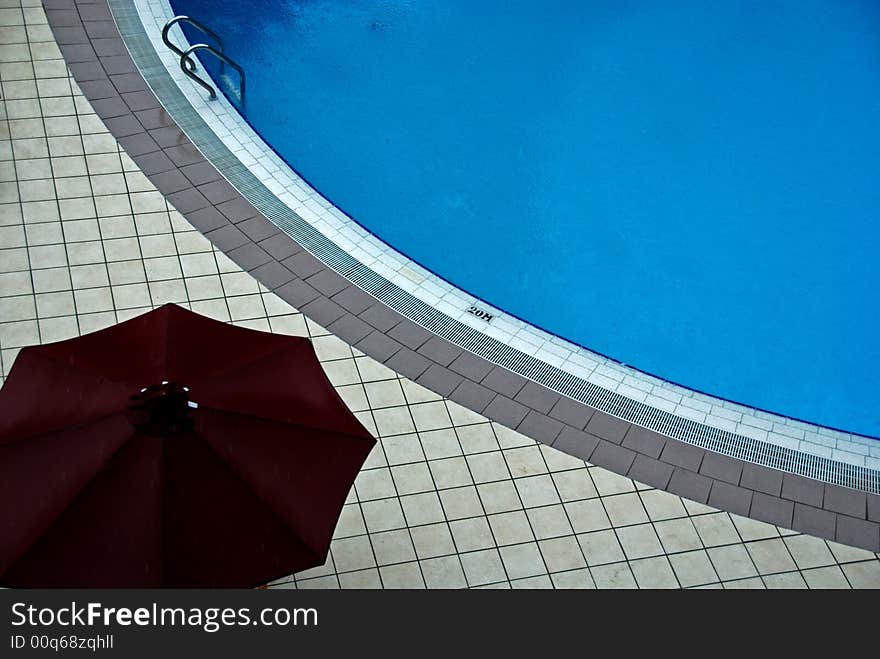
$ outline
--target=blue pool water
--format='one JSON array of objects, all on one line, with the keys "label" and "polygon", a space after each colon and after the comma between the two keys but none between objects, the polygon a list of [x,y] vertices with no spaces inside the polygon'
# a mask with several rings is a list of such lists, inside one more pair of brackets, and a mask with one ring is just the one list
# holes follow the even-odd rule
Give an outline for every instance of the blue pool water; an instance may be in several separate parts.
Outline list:
[{"label": "blue pool water", "polygon": [[219,32],[248,75],[247,118],[272,147],[323,194],[392,246],[472,294],[551,332],[657,376],[727,399],[830,426],[880,437],[880,182],[880,4],[873,0],[596,0],[400,0],[172,0],[175,11],[197,17]]}]

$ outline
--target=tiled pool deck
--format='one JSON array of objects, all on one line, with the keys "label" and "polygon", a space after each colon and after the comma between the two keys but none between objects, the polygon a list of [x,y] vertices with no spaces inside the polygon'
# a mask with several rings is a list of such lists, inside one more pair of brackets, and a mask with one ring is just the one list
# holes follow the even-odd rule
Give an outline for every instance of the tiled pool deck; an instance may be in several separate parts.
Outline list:
[{"label": "tiled pool deck", "polygon": [[[464,352],[417,331],[290,243],[208,167],[150,95],[113,39],[105,3],[81,3],[78,17],[106,22],[90,28],[103,63],[73,25],[55,24],[74,74],[69,73],[38,1],[0,0],[0,77],[4,99],[0,151],[0,355],[5,376],[21,346],[61,339],[105,326],[170,301],[237,324],[311,336],[327,373],[356,413],[381,441],[360,475],[336,532],[328,564],[286,583],[296,587],[629,586],[880,587],[880,562],[875,554],[846,544],[872,545],[878,512],[876,497],[710,456],[598,413],[589,416],[544,391],[490,368],[476,384],[465,376],[486,369]],[[650,485],[644,485],[527,438],[554,421],[551,443]],[[845,543],[829,542],[744,517],[773,520],[785,527],[814,524],[813,532]],[[71,9],[73,2],[46,2],[48,8]],[[468,409],[476,406],[499,423]],[[76,75],[93,103],[81,94]]]}]

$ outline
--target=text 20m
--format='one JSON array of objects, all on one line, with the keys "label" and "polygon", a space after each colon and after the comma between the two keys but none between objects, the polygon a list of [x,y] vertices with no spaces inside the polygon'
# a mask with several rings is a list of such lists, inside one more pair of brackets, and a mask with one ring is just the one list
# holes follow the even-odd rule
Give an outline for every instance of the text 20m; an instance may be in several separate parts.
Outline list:
[{"label": "text 20m", "polygon": [[494,317],[494,315],[476,306],[472,305],[468,308],[467,313],[471,314],[487,322],[491,322]]}]

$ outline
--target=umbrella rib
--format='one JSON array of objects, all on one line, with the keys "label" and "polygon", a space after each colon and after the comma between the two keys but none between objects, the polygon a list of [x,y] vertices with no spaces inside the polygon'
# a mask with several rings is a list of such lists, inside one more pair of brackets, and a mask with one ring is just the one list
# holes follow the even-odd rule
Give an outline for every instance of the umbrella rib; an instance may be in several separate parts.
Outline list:
[{"label": "umbrella rib", "polygon": [[362,440],[375,440],[366,429],[364,429],[365,435],[363,436],[348,432],[344,432],[319,425],[309,425],[293,421],[284,420],[271,417],[265,417],[250,413],[213,406],[206,404],[199,404],[199,408],[232,415],[249,418],[256,419],[262,422],[274,423],[306,430],[320,430],[336,436]]},{"label": "umbrella rib", "polygon": [[172,314],[169,312],[164,314],[163,320],[164,322],[164,337],[163,368],[163,373],[167,378],[169,361],[170,345],[173,335],[170,330],[170,327]]},{"label": "umbrella rib", "polygon": [[203,438],[199,432],[193,432],[192,436],[200,439],[211,451],[215,455],[226,470],[237,480],[241,483],[256,497],[261,501],[274,518],[280,522],[285,529],[289,530],[292,536],[311,553],[316,560],[320,558],[320,554],[315,548],[310,546],[303,538],[304,536],[286,519],[279,514],[274,508],[270,502],[265,499],[254,489],[250,483],[239,474],[225,458],[222,454],[216,451],[213,446]]},{"label": "umbrella rib", "polygon": [[[52,354],[40,349],[45,346],[34,346],[34,350],[30,350],[31,356],[39,357],[60,365],[71,370],[93,378],[104,380],[108,382],[125,386],[129,384],[123,380],[118,379],[99,373],[84,369],[80,366],[69,363]],[[53,344],[44,344],[48,346]]]},{"label": "umbrella rib", "polygon": [[84,429],[90,426],[123,413],[121,410],[115,410],[106,413],[94,418],[57,428],[47,430],[15,439],[11,441],[0,443],[0,448],[14,446],[22,442],[39,440],[44,438],[48,438],[52,435],[64,431],[75,429]]},{"label": "umbrella rib", "polygon": [[159,487],[159,496],[160,500],[158,509],[160,518],[158,544],[159,544],[158,566],[159,572],[157,583],[162,585],[165,571],[165,517],[164,513],[165,495],[164,479],[166,455],[164,442],[159,442],[160,446],[159,471],[161,476],[163,485]]},{"label": "umbrella rib", "polygon": [[[300,424],[293,422],[287,422],[274,419],[269,419],[253,415],[220,408],[212,408],[204,406],[207,409],[224,414],[229,414],[244,417],[253,418],[265,423],[287,426],[291,426],[305,430],[313,430],[317,427]],[[242,477],[238,473],[230,464],[222,454],[217,451],[210,443],[202,437],[200,433],[194,431],[193,436],[198,437],[214,454],[218,456],[226,467],[235,474],[238,479],[250,488],[250,484]],[[317,428],[325,432],[329,435],[342,439],[357,441],[372,441],[375,445],[375,440],[369,433],[366,437],[321,428]],[[273,513],[277,517],[283,520],[273,509],[271,503],[260,497],[260,498]],[[317,556],[317,552],[310,546],[310,550]]]},{"label": "umbrella rib", "polygon": [[[228,364],[224,362],[220,369],[216,372],[203,375],[198,378],[199,382],[203,381],[208,382],[220,379],[229,379],[242,369],[252,368],[261,362],[278,355],[278,353],[283,353],[297,348],[296,344],[286,343],[288,344],[278,344],[271,346],[264,352],[248,361],[235,364]],[[302,338],[300,337],[289,337],[292,338]]]},{"label": "umbrella rib", "polygon": [[[95,478],[128,442],[131,437],[134,433],[132,432],[114,449],[98,467],[92,475],[84,481],[82,485],[72,497],[70,497],[65,506],[35,535],[33,539],[22,551],[17,557],[8,564],[7,568],[7,572],[13,568],[21,558],[29,552],[46,534],[52,527],[79,498],[83,495]],[[114,413],[109,415],[105,415],[102,419],[114,416]]]}]

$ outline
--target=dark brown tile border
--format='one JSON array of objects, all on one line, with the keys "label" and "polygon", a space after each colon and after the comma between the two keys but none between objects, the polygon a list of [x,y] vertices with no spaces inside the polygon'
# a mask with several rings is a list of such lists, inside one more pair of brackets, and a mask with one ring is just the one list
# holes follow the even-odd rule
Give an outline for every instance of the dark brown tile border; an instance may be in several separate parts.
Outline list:
[{"label": "dark brown tile border", "polygon": [[42,0],[53,32],[77,82],[107,127],[151,181],[186,218],[240,266],[289,303],[366,354],[432,390],[536,440],[646,484],[715,507],[876,552],[880,550],[880,497],[780,472],[712,453],[610,416],[529,381],[433,335],[342,278],[273,225],[242,197],[200,153],[162,107],[136,68],[108,12],[107,0]]}]

